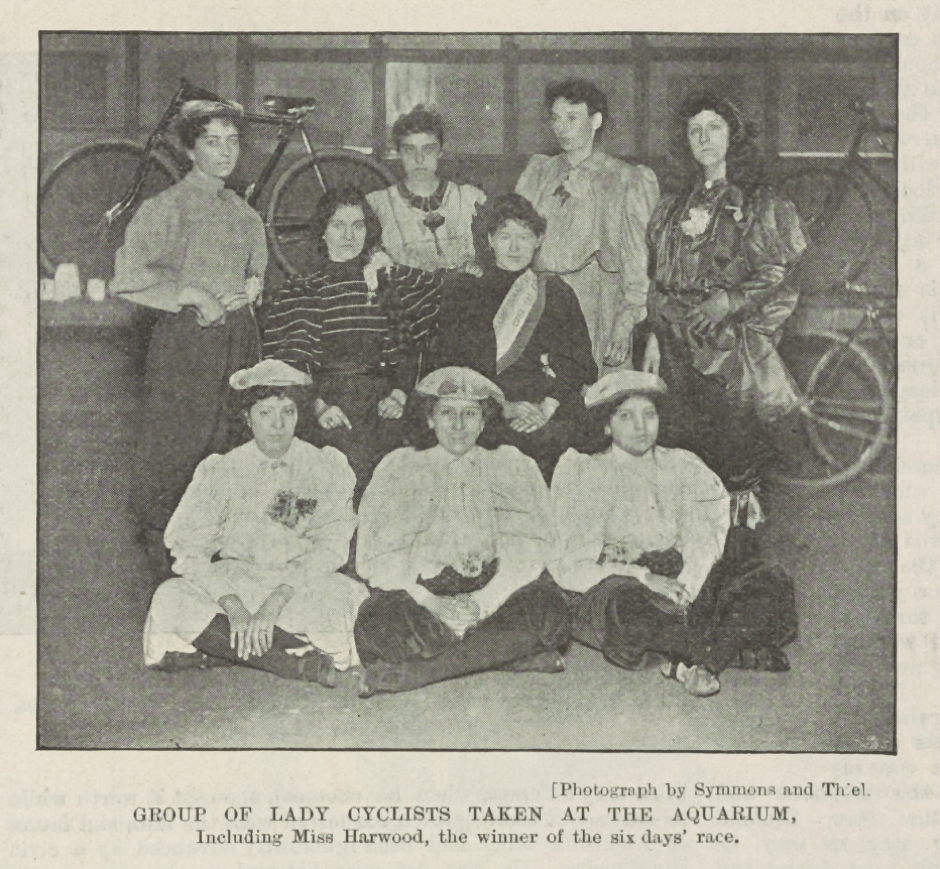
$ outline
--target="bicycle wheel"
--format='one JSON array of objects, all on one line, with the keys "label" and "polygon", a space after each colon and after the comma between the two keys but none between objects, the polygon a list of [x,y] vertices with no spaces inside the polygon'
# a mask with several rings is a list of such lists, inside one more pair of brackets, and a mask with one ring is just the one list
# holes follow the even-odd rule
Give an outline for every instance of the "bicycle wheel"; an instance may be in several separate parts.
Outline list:
[{"label": "bicycle wheel", "polygon": [[305,274],[313,269],[319,258],[312,225],[312,220],[316,205],[326,190],[351,185],[366,194],[396,183],[395,175],[380,163],[367,155],[343,148],[317,150],[315,156],[306,156],[292,164],[279,178],[274,188],[268,205],[266,225],[270,244],[277,262],[289,274]]},{"label": "bicycle wheel", "polygon": [[60,263],[76,263],[83,279],[94,278],[109,279],[113,277],[115,252],[122,243],[126,226],[141,202],[167,188],[179,178],[175,168],[160,155],[152,153],[149,158],[149,168],[137,201],[113,226],[105,227],[102,220],[105,212],[123,198],[130,188],[137,168],[144,156],[144,150],[135,143],[117,140],[92,143],[75,149],[50,170],[41,184],[39,196],[39,243],[43,270],[52,275]]},{"label": "bicycle wheel", "polygon": [[881,365],[864,346],[832,332],[826,342],[824,351],[812,367],[805,386],[802,416],[808,449],[803,455],[788,455],[788,467],[777,475],[783,481],[808,488],[819,489],[852,480],[861,474],[877,457],[891,437],[894,405],[887,377]]},{"label": "bicycle wheel", "polygon": [[781,195],[793,202],[801,219],[809,247],[796,270],[796,279],[803,291],[818,292],[856,278],[865,267],[873,240],[874,228],[874,212],[870,195],[853,176],[839,170],[807,168],[785,178],[777,185]]}]

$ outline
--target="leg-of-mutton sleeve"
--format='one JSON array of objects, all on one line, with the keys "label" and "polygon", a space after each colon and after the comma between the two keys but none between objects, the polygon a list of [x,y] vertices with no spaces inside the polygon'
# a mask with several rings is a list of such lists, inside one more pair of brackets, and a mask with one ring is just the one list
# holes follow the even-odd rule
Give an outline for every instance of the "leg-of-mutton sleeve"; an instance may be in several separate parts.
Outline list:
[{"label": "leg-of-mutton sleeve", "polygon": [[558,462],[552,479],[551,494],[558,544],[552,568],[553,575],[562,587],[576,592],[585,592],[609,575],[610,567],[598,564],[605,542],[605,522],[609,507],[610,474],[603,474],[603,467],[598,459],[569,449]]},{"label": "leg-of-mutton sleeve", "polygon": [[392,344],[398,356],[397,363],[393,367],[393,387],[401,389],[408,395],[414,387],[419,373],[421,353],[426,350],[434,333],[441,304],[441,293],[443,281],[443,272],[437,271],[433,272],[407,266],[396,266],[389,268],[388,285],[391,295],[385,308],[390,330],[399,332]]},{"label": "leg-of-mutton sleeve", "polygon": [[696,598],[712,567],[721,558],[730,524],[730,499],[718,476],[693,454],[682,450],[669,450],[668,457],[675,470],[664,478],[671,481],[676,490],[678,535],[676,545],[683,558],[683,568],[677,579],[686,589],[690,601]]},{"label": "leg-of-mutton sleeve", "polygon": [[772,335],[792,313],[798,299],[798,289],[784,282],[787,275],[807,247],[798,215],[792,203],[773,195],[769,188],[760,188],[752,199],[750,219],[743,238],[742,255],[747,261],[747,276],[736,286],[729,289],[729,297],[735,320],[765,335]]},{"label": "leg-of-mutton sleeve", "polygon": [[[198,465],[192,480],[170,520],[165,531],[164,539],[174,558],[174,568],[179,575],[189,578],[210,577],[213,556],[220,551],[223,544],[225,525],[230,506],[228,486],[218,468],[223,456],[211,455]],[[206,589],[217,600],[219,596]]]},{"label": "leg-of-mutton sleeve", "polygon": [[179,276],[185,249],[185,241],[181,236],[181,212],[171,197],[163,196],[145,200],[126,229],[124,243],[116,253],[114,277],[109,286],[113,294],[130,295],[137,303],[174,313],[181,311]]},{"label": "leg-of-mutton sleeve", "polygon": [[356,551],[356,572],[375,588],[385,590],[404,589],[422,606],[434,595],[417,583],[419,566],[413,565],[412,550],[417,536],[429,526],[432,491],[420,460],[413,449],[400,449],[386,456],[376,468],[359,506],[359,528]]},{"label": "leg-of-mutton sleeve", "polygon": [[503,446],[484,455],[484,461],[489,464],[488,475],[496,515],[497,553],[499,564],[497,572],[487,585],[471,595],[478,605],[483,618],[493,614],[512,593],[537,579],[549,564],[554,548],[554,530],[549,492],[536,463],[513,447]]},{"label": "leg-of-mutton sleeve", "polygon": [[624,324],[627,319],[634,325],[646,318],[646,305],[649,285],[648,266],[647,228],[660,196],[658,182],[652,170],[644,166],[629,166],[630,175],[622,202],[620,218],[614,225],[619,227],[619,237],[616,241],[619,258],[619,272],[621,296],[615,315],[615,324]]},{"label": "leg-of-mutton sleeve", "polygon": [[311,547],[308,552],[293,560],[291,564],[310,569],[310,573],[332,572],[343,566],[349,559],[350,542],[358,521],[352,505],[356,478],[345,455],[335,448],[328,446],[319,450],[315,474],[317,485],[317,503],[312,518],[304,527],[302,535]]}]

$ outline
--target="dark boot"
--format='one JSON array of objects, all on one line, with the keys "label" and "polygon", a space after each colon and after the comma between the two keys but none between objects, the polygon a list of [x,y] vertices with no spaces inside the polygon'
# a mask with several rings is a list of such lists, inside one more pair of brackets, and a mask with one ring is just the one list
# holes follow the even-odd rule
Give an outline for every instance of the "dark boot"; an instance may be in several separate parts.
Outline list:
[{"label": "dark boot", "polygon": [[331,657],[315,649],[302,656],[289,654],[286,649],[299,648],[307,644],[295,636],[275,626],[272,639],[272,648],[262,656],[251,655],[246,659],[240,658],[230,644],[230,622],[224,614],[218,614],[200,635],[191,643],[195,648],[212,656],[271,673],[282,678],[319,683],[330,688],[335,687],[337,678],[336,671]]}]

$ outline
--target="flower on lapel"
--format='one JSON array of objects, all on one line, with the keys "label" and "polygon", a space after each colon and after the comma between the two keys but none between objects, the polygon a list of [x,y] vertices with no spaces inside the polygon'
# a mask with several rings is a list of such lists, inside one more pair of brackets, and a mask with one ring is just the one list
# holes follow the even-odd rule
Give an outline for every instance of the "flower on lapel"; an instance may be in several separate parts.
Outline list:
[{"label": "flower on lapel", "polygon": [[737,223],[741,223],[744,217],[742,209],[736,205],[726,205],[724,209],[731,211],[732,215],[734,219]]},{"label": "flower on lapel", "polygon": [[707,229],[710,222],[711,215],[707,209],[699,207],[694,207],[690,209],[688,218],[680,223],[680,227],[686,235],[694,238],[703,234]]}]

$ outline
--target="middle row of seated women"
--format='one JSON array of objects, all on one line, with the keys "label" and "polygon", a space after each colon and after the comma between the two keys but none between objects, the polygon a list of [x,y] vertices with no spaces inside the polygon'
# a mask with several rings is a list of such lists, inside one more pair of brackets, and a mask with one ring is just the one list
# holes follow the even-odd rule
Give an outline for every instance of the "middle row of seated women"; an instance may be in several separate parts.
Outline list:
[{"label": "middle row of seated women", "polygon": [[404,443],[403,418],[408,397],[421,372],[449,365],[463,365],[495,379],[505,396],[500,414],[487,433],[487,443],[511,443],[535,459],[547,481],[565,448],[585,446],[582,391],[598,374],[584,317],[573,291],[557,275],[536,275],[530,267],[545,230],[545,221],[526,199],[513,193],[494,201],[488,228],[490,250],[481,274],[431,272],[392,263],[384,254],[372,255],[379,242],[382,227],[361,193],[348,188],[328,193],[318,203],[316,221],[323,244],[324,263],[315,273],[287,281],[272,299],[266,315],[264,354],[312,375],[314,400],[297,435],[316,444],[337,446],[348,458],[362,491],[382,456]]},{"label": "middle row of seated women", "polygon": [[154,597],[143,640],[147,665],[168,670],[238,662],[288,678],[335,686],[337,670],[363,663],[362,694],[405,691],[464,674],[494,669],[553,672],[564,669],[560,654],[572,635],[622,668],[637,669],[648,650],[668,657],[663,672],[698,697],[717,692],[719,673],[729,665],[777,671],[789,667],[780,647],[795,635],[792,582],[746,549],[728,548],[729,498],[719,479],[691,453],[657,447],[658,409],[666,387],[656,375],[626,371],[607,375],[586,392],[585,404],[601,411],[608,448],[593,456],[570,450],[560,461],[550,493],[534,462],[509,445],[486,450],[477,442],[504,397],[498,386],[471,368],[447,367],[428,374],[416,388],[423,424],[414,446],[394,451],[378,466],[359,507],[355,570],[370,587],[340,572],[357,522],[351,506],[354,480],[342,455],[331,446],[320,450],[294,437],[307,376],[274,359],[232,377],[253,442],[202,462],[165,534],[180,577],[165,581]]}]

